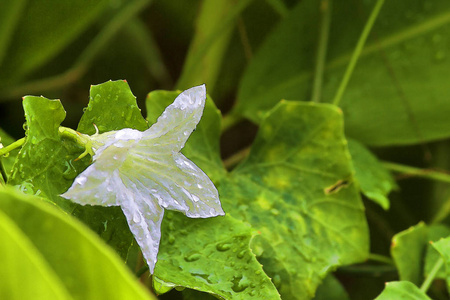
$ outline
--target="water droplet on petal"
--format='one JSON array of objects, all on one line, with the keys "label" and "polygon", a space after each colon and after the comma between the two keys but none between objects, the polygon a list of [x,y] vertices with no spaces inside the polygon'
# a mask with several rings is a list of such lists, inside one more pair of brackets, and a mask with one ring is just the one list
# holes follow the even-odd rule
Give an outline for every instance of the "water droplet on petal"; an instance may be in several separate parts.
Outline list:
[{"label": "water droplet on petal", "polygon": [[138,223],[141,221],[141,217],[139,213],[137,212],[136,211],[133,215],[133,222]]},{"label": "water droplet on petal", "polygon": [[192,198],[194,202],[197,202],[201,199],[195,195],[192,195]]}]

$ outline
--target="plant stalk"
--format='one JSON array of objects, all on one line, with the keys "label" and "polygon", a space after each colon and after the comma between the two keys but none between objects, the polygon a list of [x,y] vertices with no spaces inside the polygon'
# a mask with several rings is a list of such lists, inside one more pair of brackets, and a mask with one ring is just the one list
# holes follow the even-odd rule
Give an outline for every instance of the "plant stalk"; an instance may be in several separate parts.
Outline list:
[{"label": "plant stalk", "polygon": [[377,1],[372,11],[360,37],[355,48],[342,80],[333,101],[333,105],[339,106],[341,100],[344,92],[347,86],[354,69],[370,32],[373,26],[384,3],[384,0],[377,0]]},{"label": "plant stalk", "polygon": [[433,268],[425,280],[422,284],[420,288],[421,291],[425,293],[427,292],[433,281],[438,272],[443,265],[444,263],[444,261],[442,257],[440,257],[438,261],[435,264]]},{"label": "plant stalk", "polygon": [[314,75],[312,97],[312,102],[321,102],[321,94],[323,83],[324,70],[326,58],[331,20],[331,1],[327,0],[322,0],[320,4],[321,16],[321,21],[316,62]]}]

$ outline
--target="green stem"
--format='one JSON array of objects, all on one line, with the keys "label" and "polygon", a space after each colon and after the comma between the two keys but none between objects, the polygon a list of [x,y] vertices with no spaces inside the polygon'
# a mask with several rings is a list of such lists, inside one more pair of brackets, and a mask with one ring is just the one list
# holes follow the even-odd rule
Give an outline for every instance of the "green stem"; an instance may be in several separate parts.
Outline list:
[{"label": "green stem", "polygon": [[5,147],[1,148],[0,149],[0,156],[6,155],[7,154],[13,150],[17,148],[22,146],[25,142],[26,138],[25,137],[16,141]]},{"label": "green stem", "polygon": [[226,169],[230,169],[234,166],[236,165],[245,158],[247,157],[250,151],[250,147],[247,147],[243,149],[224,160],[224,162],[223,163]]},{"label": "green stem", "polygon": [[78,157],[74,160],[78,160],[84,157],[89,154],[92,158],[94,156],[93,145],[92,141],[89,136],[85,135],[82,134],[70,128],[64,127],[60,126],[62,127],[59,127],[59,132],[62,137],[65,137],[70,139],[76,142],[80,146],[85,148],[85,151]]},{"label": "green stem", "polygon": [[444,263],[444,261],[442,257],[440,257],[438,261],[435,264],[433,268],[430,272],[425,280],[422,284],[420,288],[421,291],[425,293],[427,292],[434,279],[438,272],[440,270]]},{"label": "green stem", "polygon": [[374,261],[390,265],[395,265],[392,259],[389,257],[382,255],[378,254],[370,253],[368,257],[368,260]]},{"label": "green stem", "polygon": [[429,169],[422,169],[414,167],[399,164],[390,162],[383,161],[382,163],[384,167],[392,171],[393,171],[405,174],[405,175],[414,176],[431,179],[443,182],[450,183],[450,175],[445,173]]},{"label": "green stem", "polygon": [[231,112],[223,117],[222,122],[222,127],[221,129],[222,133],[228,130],[232,127],[244,119],[242,117]]},{"label": "green stem", "polygon": [[359,39],[346,70],[343,78],[338,89],[333,101],[334,105],[338,106],[340,102],[344,92],[358,60],[368,36],[373,26],[384,3],[384,0],[377,0],[375,5]]},{"label": "green stem", "polygon": [[331,20],[331,1],[327,0],[322,0],[320,4],[321,15],[322,14],[320,31],[318,45],[317,58],[316,63],[313,83],[312,100],[314,102],[320,102],[321,98],[321,92],[323,84],[323,79],[326,56],[328,44],[329,32]]}]

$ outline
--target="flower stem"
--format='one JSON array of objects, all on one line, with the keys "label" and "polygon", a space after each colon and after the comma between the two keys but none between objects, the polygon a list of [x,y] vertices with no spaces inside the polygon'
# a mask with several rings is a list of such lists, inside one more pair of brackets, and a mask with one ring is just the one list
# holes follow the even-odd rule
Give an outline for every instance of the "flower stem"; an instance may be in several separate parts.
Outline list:
[{"label": "flower stem", "polygon": [[393,260],[389,257],[382,255],[378,254],[370,253],[368,257],[369,260],[378,262],[390,265],[394,265],[394,264]]},{"label": "flower stem", "polygon": [[59,132],[62,137],[65,137],[70,139],[74,141],[79,145],[86,149],[85,150],[79,157],[78,157],[74,160],[78,160],[84,157],[89,154],[93,157],[94,156],[94,152],[92,148],[92,140],[86,135],[84,135],[70,128],[64,127],[60,126],[62,127],[59,127]]},{"label": "flower stem", "polygon": [[426,293],[433,281],[438,272],[444,263],[444,261],[442,257],[440,257],[438,261],[435,264],[433,268],[430,272],[425,280],[422,284],[420,288],[421,291],[425,293]]},{"label": "flower stem", "polygon": [[319,3],[322,17],[321,20],[320,30],[316,63],[315,68],[313,85],[312,98],[312,102],[320,102],[321,98],[321,94],[326,57],[328,42],[330,25],[331,21],[331,1],[327,0],[322,0],[320,4]]},{"label": "flower stem", "polygon": [[334,105],[338,106],[342,98],[344,92],[358,60],[368,36],[382,7],[384,3],[384,0],[377,0],[377,1],[372,11],[360,37],[355,48],[342,80],[333,101]]},{"label": "flower stem", "polygon": [[450,183],[450,175],[445,173],[429,169],[422,169],[418,168],[390,162],[383,161],[382,163],[384,167],[392,171],[398,172],[406,175],[413,176],[421,177],[435,180],[443,182]]},{"label": "flower stem", "polygon": [[17,148],[22,146],[25,142],[26,138],[25,137],[16,141],[5,147],[1,148],[0,149],[0,156],[6,155],[7,154],[13,150]]}]

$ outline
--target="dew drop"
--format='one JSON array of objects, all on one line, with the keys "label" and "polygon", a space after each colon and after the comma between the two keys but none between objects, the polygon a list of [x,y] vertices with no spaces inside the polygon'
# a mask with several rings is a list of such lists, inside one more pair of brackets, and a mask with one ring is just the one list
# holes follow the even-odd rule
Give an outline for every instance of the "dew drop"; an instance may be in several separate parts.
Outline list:
[{"label": "dew drop", "polygon": [[197,186],[199,189],[203,189],[203,186],[201,184],[197,184]]},{"label": "dew drop", "polygon": [[173,235],[169,235],[169,236],[168,240],[169,244],[174,244],[175,240],[175,237]]},{"label": "dew drop", "polygon": [[246,252],[246,250],[244,250],[240,251],[237,255],[237,258],[241,259],[245,256]]},{"label": "dew drop", "polygon": [[85,176],[79,176],[75,179],[75,183],[79,185],[84,185],[86,183],[87,179],[87,177]]},{"label": "dew drop", "polygon": [[231,244],[225,242],[223,243],[219,243],[216,245],[216,249],[219,251],[223,251],[221,252],[227,251],[231,248]]},{"label": "dew drop", "polygon": [[193,262],[199,260],[201,257],[202,256],[198,253],[192,253],[190,254],[185,256],[184,259],[187,262]]},{"label": "dew drop", "polygon": [[133,214],[133,222],[138,223],[141,221],[141,217],[139,213],[137,212]]},{"label": "dew drop", "polygon": [[234,276],[232,280],[232,290],[235,292],[241,292],[245,290],[249,285],[247,281],[241,276]]},{"label": "dew drop", "polygon": [[200,198],[193,194],[192,197],[192,198],[194,202],[198,202],[200,199]]}]

